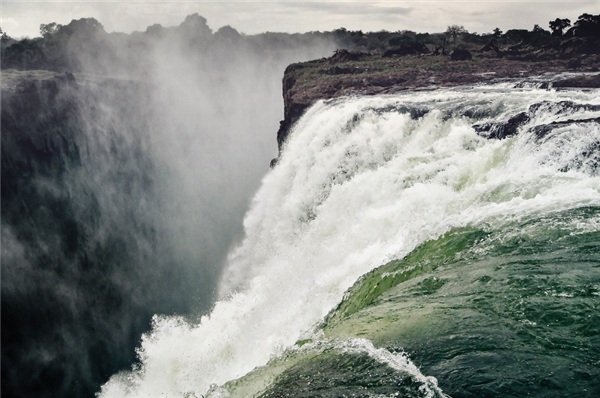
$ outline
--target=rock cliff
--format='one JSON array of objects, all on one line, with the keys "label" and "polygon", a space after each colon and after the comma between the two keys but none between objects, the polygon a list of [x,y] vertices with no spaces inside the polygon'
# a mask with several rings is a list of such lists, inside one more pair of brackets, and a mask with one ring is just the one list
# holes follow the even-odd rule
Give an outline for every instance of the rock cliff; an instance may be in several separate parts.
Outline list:
[{"label": "rock cliff", "polygon": [[135,358],[135,350],[140,334],[149,328],[152,314],[169,311],[179,293],[164,290],[164,281],[174,277],[175,266],[160,262],[160,235],[141,204],[153,198],[152,162],[143,150],[148,119],[142,102],[147,96],[146,88],[136,82],[89,78],[43,71],[3,70],[1,120],[2,314],[2,321],[11,326],[2,331],[2,389],[21,396],[48,397],[52,396],[73,397],[92,396],[109,375],[128,366]]},{"label": "rock cliff", "polygon": [[[338,50],[332,57],[303,63],[292,64],[286,69],[283,79],[284,118],[281,122],[277,137],[280,153],[294,123],[301,117],[305,110],[317,101],[341,96],[387,94],[408,90],[425,89],[489,82],[503,79],[522,78],[567,72],[590,72],[590,76],[563,78],[558,81],[548,75],[547,81],[541,80],[539,86],[548,88],[551,83],[553,87],[600,87],[600,75],[596,74],[600,60],[600,52],[596,47],[588,46],[589,52],[571,54],[574,57],[554,57],[547,59],[541,53],[531,54],[521,54],[517,57],[500,56],[496,53],[478,52],[470,59],[454,61],[449,56],[439,55],[408,55],[397,57],[390,57]],[[277,162],[274,158],[272,165]]]}]

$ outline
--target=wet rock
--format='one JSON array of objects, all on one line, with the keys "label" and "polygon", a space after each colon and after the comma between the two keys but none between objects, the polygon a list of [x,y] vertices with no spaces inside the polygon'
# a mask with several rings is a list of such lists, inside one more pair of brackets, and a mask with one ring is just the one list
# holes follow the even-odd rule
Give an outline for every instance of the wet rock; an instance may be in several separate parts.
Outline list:
[{"label": "wet rock", "polygon": [[552,84],[548,81],[540,81],[534,80],[536,81],[525,80],[527,81],[522,81],[514,85],[515,88],[530,88],[545,89],[549,89],[551,85]]},{"label": "wet rock", "polygon": [[586,104],[577,104],[571,101],[562,101],[556,102],[545,101],[538,103],[534,104],[529,107],[528,112],[530,115],[534,115],[540,111],[541,108],[545,112],[550,112],[556,114],[571,114],[575,112],[582,111],[600,111],[600,105]]},{"label": "wet rock", "polygon": [[553,122],[549,124],[537,126],[532,129],[534,135],[538,140],[546,138],[548,135],[557,129],[569,126],[575,124],[596,124],[600,125],[600,118],[590,118],[586,119],[582,119],[576,120],[570,119],[565,121],[561,121]]},{"label": "wet rock", "polygon": [[503,139],[518,134],[518,128],[530,120],[529,116],[524,111],[511,118],[506,123],[487,123],[474,125],[473,127],[479,135],[492,139]]},{"label": "wet rock", "polygon": [[[537,142],[542,142],[548,140],[558,140],[567,143],[582,130],[587,131],[592,128],[600,128],[600,117],[595,118],[581,119],[576,120],[572,119],[563,121],[559,121],[543,125],[537,126],[532,129],[532,138]],[[563,160],[562,164],[559,163],[559,170],[563,172],[572,171],[583,171],[597,176],[600,169],[600,141],[595,139],[583,146],[577,145],[573,145],[571,151],[578,151],[577,155],[571,157],[567,160]]]}]

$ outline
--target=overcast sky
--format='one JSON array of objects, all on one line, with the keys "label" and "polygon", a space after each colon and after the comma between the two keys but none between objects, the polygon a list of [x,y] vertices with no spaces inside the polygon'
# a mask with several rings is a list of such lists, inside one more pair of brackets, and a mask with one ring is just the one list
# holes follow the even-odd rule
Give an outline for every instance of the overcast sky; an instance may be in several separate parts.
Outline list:
[{"label": "overcast sky", "polygon": [[180,1],[145,1],[141,0],[119,1],[30,1],[0,0],[1,11],[0,26],[12,37],[39,37],[39,24],[54,22],[67,25],[72,19],[92,17],[101,22],[107,32],[121,32],[144,31],[147,26],[158,23],[166,27],[179,25],[188,14],[197,13],[205,17],[213,31],[227,24],[243,33],[252,34],[268,31],[275,32],[290,32],[324,31],[344,27],[351,30],[380,31],[412,30],[419,32],[442,32],[451,24],[463,25],[468,31],[481,33],[490,32],[497,26],[504,31],[515,28],[531,29],[536,23],[548,30],[548,21],[558,18],[569,18],[573,22],[583,13],[600,14],[600,0],[588,1],[473,1],[469,2],[452,0],[422,1],[273,1],[208,1],[202,0]]}]

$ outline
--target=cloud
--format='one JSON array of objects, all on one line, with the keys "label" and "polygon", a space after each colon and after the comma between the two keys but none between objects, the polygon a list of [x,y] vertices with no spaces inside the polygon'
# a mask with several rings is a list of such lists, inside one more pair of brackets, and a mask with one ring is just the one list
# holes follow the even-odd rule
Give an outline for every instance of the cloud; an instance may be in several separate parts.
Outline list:
[{"label": "cloud", "polygon": [[136,30],[143,31],[146,27],[156,23],[166,26],[176,26],[189,14],[198,13],[207,19],[210,27],[214,30],[229,24],[241,33],[253,34],[269,31],[294,33],[321,30],[332,30],[343,26],[348,29],[368,31],[389,30],[411,30],[419,32],[442,32],[449,25],[455,24],[462,25],[469,31],[490,31],[496,27],[506,30],[515,28],[530,29],[536,24],[543,26],[558,17],[574,20],[584,12],[593,13],[599,8],[600,1],[571,2],[567,9],[562,1],[491,1],[469,2],[456,0],[434,1],[302,1],[240,1],[214,2],[202,0],[190,1],[158,1],[136,0],[125,2],[111,0],[102,2],[83,1],[75,2],[64,2],[48,1],[26,3],[11,1],[3,1],[1,26],[14,38],[24,35],[39,36],[39,24],[53,22],[67,24],[73,19],[93,17],[99,20],[108,32],[115,31],[129,33]]},{"label": "cloud", "polygon": [[[297,10],[297,12],[304,12],[334,15],[353,15],[362,16],[367,15],[371,16],[396,15],[408,15],[413,9],[413,7],[385,6],[379,5],[382,3],[341,3],[337,2],[333,3],[329,2],[318,3],[310,2],[305,3],[284,3],[287,8],[292,8]],[[287,12],[289,10],[283,9]]]}]

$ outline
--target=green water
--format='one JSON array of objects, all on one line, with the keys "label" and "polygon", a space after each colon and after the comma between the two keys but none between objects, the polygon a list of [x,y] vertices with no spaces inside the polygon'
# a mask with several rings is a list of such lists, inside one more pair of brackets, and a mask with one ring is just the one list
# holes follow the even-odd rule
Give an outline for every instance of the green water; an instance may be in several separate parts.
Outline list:
[{"label": "green water", "polygon": [[544,216],[533,220],[510,223],[497,227],[455,229],[436,240],[426,242],[403,259],[386,264],[362,277],[347,293],[343,301],[323,322],[315,339],[299,341],[295,352],[290,352],[237,382],[243,385],[253,378],[264,380],[257,397],[409,397],[442,396],[441,392],[423,387],[426,383],[363,352],[348,350],[340,343],[358,338],[367,339],[377,348],[393,354],[402,353],[425,375],[434,377],[444,394],[454,397],[600,397],[600,232],[596,226],[600,216],[600,208],[582,208]]},{"label": "green water", "polygon": [[506,225],[499,231],[455,230],[435,241],[427,242],[401,261],[392,262],[368,274],[353,287],[344,301],[329,317],[323,328],[328,338],[366,337],[379,347],[405,351],[425,375],[435,376],[444,392],[454,397],[598,397],[600,393],[600,233],[587,222],[598,218],[599,208],[587,208],[564,212],[532,221]]},{"label": "green water", "polygon": [[279,377],[276,383],[260,396],[265,398],[284,397],[308,397],[312,396],[329,397],[403,396],[423,396],[420,390],[421,383],[405,372],[398,371],[369,357],[365,354],[338,353],[333,350],[328,351],[313,359],[304,361],[297,365],[290,368]]}]

